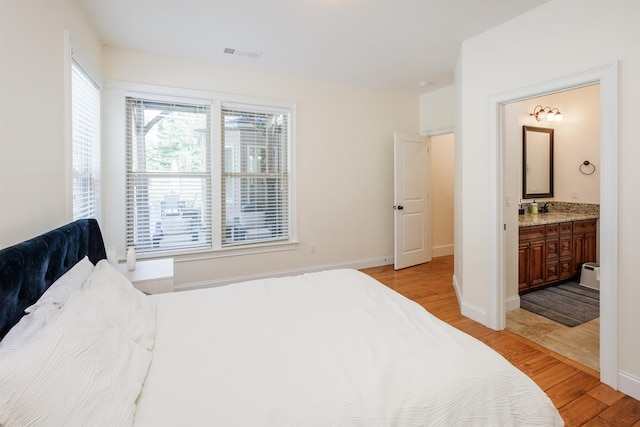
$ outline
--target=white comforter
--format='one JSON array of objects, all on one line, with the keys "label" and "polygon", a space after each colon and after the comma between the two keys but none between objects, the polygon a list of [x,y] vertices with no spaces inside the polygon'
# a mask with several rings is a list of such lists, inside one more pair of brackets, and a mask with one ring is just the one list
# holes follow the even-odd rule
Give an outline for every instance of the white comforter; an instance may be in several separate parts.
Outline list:
[{"label": "white comforter", "polygon": [[263,280],[202,290],[152,296],[157,302],[157,329],[152,362],[136,408],[135,426],[365,426],[462,426],[562,425],[562,420],[548,397],[527,377],[487,346],[439,320],[414,303],[361,272],[350,270],[334,270],[295,277]]}]

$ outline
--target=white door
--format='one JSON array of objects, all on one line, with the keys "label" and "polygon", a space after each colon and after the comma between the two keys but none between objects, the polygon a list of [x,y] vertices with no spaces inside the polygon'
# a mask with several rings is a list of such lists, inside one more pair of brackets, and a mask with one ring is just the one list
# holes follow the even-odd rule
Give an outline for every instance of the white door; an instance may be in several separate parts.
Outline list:
[{"label": "white door", "polygon": [[431,252],[430,181],[429,167],[430,163],[430,154],[428,138],[423,136],[394,133],[394,248],[395,270],[431,261]]}]

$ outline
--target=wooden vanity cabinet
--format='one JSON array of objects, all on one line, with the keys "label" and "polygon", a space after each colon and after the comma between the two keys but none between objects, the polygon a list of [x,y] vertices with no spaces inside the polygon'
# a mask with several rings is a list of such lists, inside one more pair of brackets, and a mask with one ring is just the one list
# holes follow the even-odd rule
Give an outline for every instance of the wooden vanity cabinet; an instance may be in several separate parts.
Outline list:
[{"label": "wooden vanity cabinet", "polygon": [[564,223],[548,224],[544,226],[545,228],[545,275],[544,280],[545,284],[568,279],[574,276],[573,249],[573,222],[566,222]]},{"label": "wooden vanity cabinet", "polygon": [[544,226],[520,227],[519,234],[519,291],[529,290],[532,286],[538,286],[544,284],[545,268],[545,249]]},{"label": "wooden vanity cabinet", "polygon": [[596,220],[582,220],[574,222],[573,243],[573,253],[574,253],[572,269],[574,275],[579,274],[583,263],[596,261]]},{"label": "wooden vanity cabinet", "polygon": [[519,293],[525,293],[536,288],[550,285],[570,279],[576,275],[584,262],[595,261],[596,257],[596,220],[583,220],[550,224],[521,227],[519,231]]}]

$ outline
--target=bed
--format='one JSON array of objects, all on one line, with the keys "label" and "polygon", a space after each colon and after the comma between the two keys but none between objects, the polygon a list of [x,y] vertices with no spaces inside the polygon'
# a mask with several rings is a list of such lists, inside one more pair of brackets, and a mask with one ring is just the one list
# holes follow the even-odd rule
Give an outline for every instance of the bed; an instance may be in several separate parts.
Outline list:
[{"label": "bed", "polygon": [[221,287],[147,296],[138,291],[106,261],[102,237],[96,220],[79,220],[20,244],[0,250],[0,424],[8,427],[14,425],[254,426],[309,426],[528,425],[552,426],[564,424],[552,402],[533,381],[484,344],[437,319],[415,303],[359,271],[346,269],[240,283]]}]

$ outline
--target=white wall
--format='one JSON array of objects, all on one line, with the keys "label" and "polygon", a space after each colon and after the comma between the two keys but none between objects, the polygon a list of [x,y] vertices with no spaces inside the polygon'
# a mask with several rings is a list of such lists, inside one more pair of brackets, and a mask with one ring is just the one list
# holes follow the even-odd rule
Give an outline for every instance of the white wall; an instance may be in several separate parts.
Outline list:
[{"label": "white wall", "polygon": [[[209,64],[105,47],[103,61],[105,79],[149,84],[274,99],[294,101],[297,107],[297,132],[296,155],[299,246],[291,251],[230,257],[197,259],[186,257],[176,259],[175,282],[179,285],[201,285],[274,273],[286,273],[316,268],[349,265],[377,265],[393,262],[393,131],[418,132],[418,103],[415,95],[375,91],[328,83],[219,67]],[[110,222],[104,231],[106,240],[113,239],[115,233],[124,233]],[[309,245],[315,245],[315,253],[310,253]],[[106,117],[106,123],[111,126],[112,117]],[[108,137],[105,143],[114,144]]]},{"label": "white wall", "polygon": [[[463,227],[464,243],[457,258],[462,264],[463,273],[458,279],[468,278],[462,287],[464,303],[486,311],[489,307],[489,266],[496,263],[496,254],[488,252],[490,241],[487,229],[496,213],[488,203],[491,194],[489,178],[490,152],[490,113],[487,103],[492,96],[598,67],[618,60],[620,65],[619,147],[618,240],[618,258],[616,267],[618,274],[618,370],[620,378],[628,378],[636,396],[640,394],[640,358],[640,342],[638,335],[640,292],[637,281],[640,276],[640,265],[637,261],[637,237],[640,233],[640,224],[637,220],[637,213],[640,208],[640,188],[634,184],[640,181],[640,169],[635,164],[640,156],[640,144],[636,143],[640,130],[640,59],[636,42],[640,37],[636,19],[640,14],[640,3],[632,0],[613,0],[605,3],[593,0],[553,0],[530,12],[463,43],[457,83],[461,94],[462,134],[456,148],[461,150],[461,158],[456,160],[456,178],[460,183],[464,205],[479,208],[456,210]],[[534,36],[542,30],[553,37],[554,43],[538,43]],[[616,141],[602,141],[603,144],[616,144]],[[634,395],[628,388],[624,392]]]},{"label": "white wall", "polygon": [[0,100],[0,197],[2,205],[0,212],[0,247],[4,247],[66,223],[71,219],[70,200],[66,196],[68,178],[67,157],[68,142],[66,133],[65,74],[68,59],[65,49],[65,29],[69,32],[86,56],[99,68],[101,64],[101,44],[74,0],[58,0],[54,2],[47,0],[1,0],[0,5]]},{"label": "white wall", "polygon": [[[600,200],[600,85],[594,85],[560,93],[541,98],[541,102],[558,106],[563,113],[564,121],[554,125],[555,148],[554,183],[555,190],[553,200],[569,202],[599,204]],[[581,173],[579,167],[586,159],[595,166],[595,171],[591,176]]]},{"label": "white wall", "polygon": [[[505,167],[504,191],[505,195],[505,211],[504,219],[507,226],[505,239],[506,279],[506,299],[518,296],[518,226],[517,203],[522,197],[522,126],[534,126],[554,129],[554,197],[537,200],[600,204],[600,198],[600,85],[593,85],[541,97],[538,97],[506,105],[504,113]],[[538,104],[558,108],[563,114],[564,120],[560,122],[537,122],[530,114]],[[591,175],[585,175],[579,172],[579,167],[585,159],[596,165],[596,171]],[[576,199],[572,195],[572,189],[578,191]],[[510,207],[506,205],[507,196],[511,200]]]},{"label": "white wall", "polygon": [[[522,125],[554,129],[554,197],[541,200],[599,204],[600,199],[599,181],[600,177],[600,85],[592,85],[550,95],[508,104],[505,109],[504,129],[506,150],[505,163],[510,169],[506,176],[511,177],[506,184],[505,191],[515,202],[522,197]],[[564,120],[560,122],[537,121],[530,115],[537,105],[557,107],[563,114]],[[584,160],[588,160],[596,166],[595,172],[591,175],[580,174],[579,167]],[[573,191],[577,192],[575,197]]]},{"label": "white wall", "polygon": [[449,133],[453,130],[455,114],[455,86],[451,85],[419,96],[419,119],[420,133],[423,135],[432,135],[436,134]]}]

